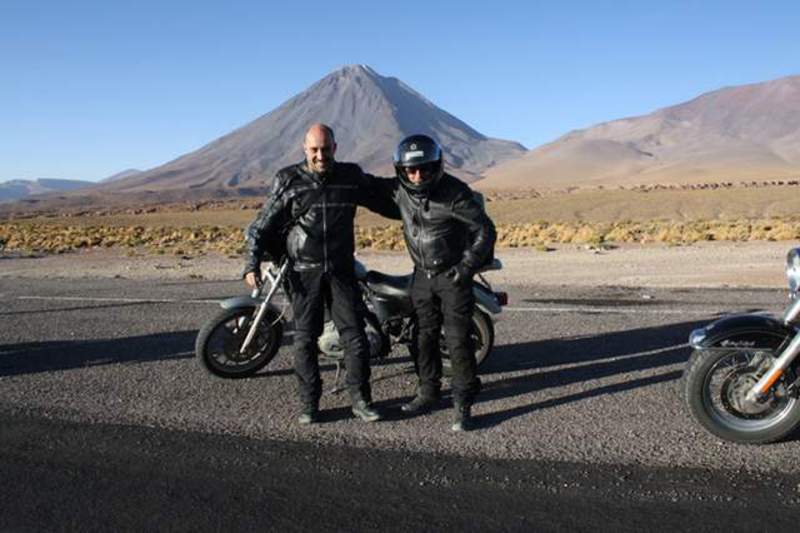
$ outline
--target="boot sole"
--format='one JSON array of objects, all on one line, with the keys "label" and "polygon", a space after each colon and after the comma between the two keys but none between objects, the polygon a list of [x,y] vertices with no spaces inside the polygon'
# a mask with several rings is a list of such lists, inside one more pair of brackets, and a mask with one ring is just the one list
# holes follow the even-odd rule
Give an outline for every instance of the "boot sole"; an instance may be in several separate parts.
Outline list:
[{"label": "boot sole", "polygon": [[414,408],[409,408],[407,404],[402,405],[400,409],[402,413],[409,414],[424,414],[431,411],[436,407],[440,400],[437,399],[423,404],[418,407]]},{"label": "boot sole", "polygon": [[382,417],[379,415],[368,415],[359,413],[355,411],[352,411],[353,415],[363,421],[369,423],[375,422],[381,420]]}]

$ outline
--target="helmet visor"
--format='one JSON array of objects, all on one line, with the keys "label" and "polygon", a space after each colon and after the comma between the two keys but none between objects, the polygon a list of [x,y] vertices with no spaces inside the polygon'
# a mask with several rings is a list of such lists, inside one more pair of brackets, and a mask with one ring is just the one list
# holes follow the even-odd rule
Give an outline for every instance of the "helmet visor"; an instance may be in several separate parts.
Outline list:
[{"label": "helmet visor", "polygon": [[402,173],[404,178],[413,184],[416,185],[420,184],[435,178],[440,167],[439,163],[433,162],[420,165],[406,166],[398,167]]}]

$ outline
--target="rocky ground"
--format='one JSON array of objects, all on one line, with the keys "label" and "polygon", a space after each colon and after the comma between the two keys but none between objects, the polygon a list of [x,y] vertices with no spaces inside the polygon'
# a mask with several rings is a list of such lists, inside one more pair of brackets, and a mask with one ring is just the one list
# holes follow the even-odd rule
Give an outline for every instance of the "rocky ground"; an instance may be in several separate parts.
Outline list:
[{"label": "rocky ground", "polygon": [[[784,267],[785,255],[794,243],[784,242],[712,242],[673,247],[661,245],[625,245],[609,250],[600,250],[581,245],[559,245],[549,252],[526,249],[497,249],[497,257],[503,262],[504,270],[491,273],[491,280],[502,284],[529,285],[672,287],[760,287],[779,288],[785,286]],[[0,277],[55,278],[201,279],[217,280],[237,278],[241,273],[242,259],[218,254],[173,256],[169,255],[133,254],[113,249],[91,249],[67,254],[30,256],[8,253],[0,255]],[[405,252],[363,252],[358,256],[369,268],[396,274],[411,272],[411,263]]]}]

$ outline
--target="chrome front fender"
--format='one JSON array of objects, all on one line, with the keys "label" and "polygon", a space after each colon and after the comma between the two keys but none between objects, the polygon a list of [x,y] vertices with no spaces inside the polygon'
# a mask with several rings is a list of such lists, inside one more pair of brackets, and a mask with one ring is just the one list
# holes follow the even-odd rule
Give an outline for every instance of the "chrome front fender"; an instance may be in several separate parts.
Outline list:
[{"label": "chrome front fender", "polygon": [[263,298],[255,298],[251,296],[239,296],[228,298],[219,302],[220,306],[225,309],[230,309],[247,307],[251,307],[255,308],[259,306],[264,302]]},{"label": "chrome front fender", "polygon": [[704,327],[692,331],[689,338],[689,344],[695,349],[725,349],[736,348],[770,350],[777,352],[798,333],[796,329],[771,316],[763,315],[733,315],[713,322]]}]

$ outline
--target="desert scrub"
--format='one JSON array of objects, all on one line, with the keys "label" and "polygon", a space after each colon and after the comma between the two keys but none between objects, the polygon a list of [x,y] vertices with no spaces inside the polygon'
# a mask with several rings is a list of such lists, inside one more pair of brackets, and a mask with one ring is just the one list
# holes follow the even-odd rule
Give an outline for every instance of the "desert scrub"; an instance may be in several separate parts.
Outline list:
[{"label": "desert scrub", "polygon": [[378,227],[356,227],[356,247],[360,249],[391,250],[405,250],[405,243],[402,232],[402,227],[395,225],[390,226]]},{"label": "desert scrub", "polygon": [[[204,226],[177,228],[169,226],[160,227],[146,226],[83,226],[48,224],[0,224],[0,241],[5,242],[5,249],[43,253],[61,253],[88,248],[102,248],[115,247],[130,250],[142,250],[156,254],[193,255],[212,252],[238,256],[245,252],[245,233],[240,227]],[[370,227],[356,230],[358,247],[382,250],[401,250],[405,248],[400,226]]]},{"label": "desert scrub", "polygon": [[[632,243],[663,243],[667,245],[682,245],[702,241],[750,241],[754,240],[775,241],[800,239],[800,218],[758,219],[688,221],[678,222],[667,220],[635,221],[621,221],[609,223],[567,222],[550,222],[542,221],[530,223],[497,224],[498,247],[516,248],[523,247],[546,251],[550,245],[570,243],[604,247],[611,244]],[[239,256],[246,250],[243,228],[235,226],[199,225],[190,227],[156,226],[68,225],[49,222],[40,224],[26,223],[0,223],[0,242],[5,250],[44,253],[60,253],[89,248],[120,248],[158,254],[194,255],[215,252],[230,256]],[[356,246],[360,249],[387,250],[405,250],[405,245],[401,226],[400,225],[356,227]]]},{"label": "desert scrub", "polygon": [[50,224],[0,224],[0,239],[7,240],[6,249],[50,253],[61,253],[85,248],[104,247],[117,247],[131,249],[144,248],[150,251],[160,251],[171,252],[178,249],[195,252],[213,250],[224,252],[243,248],[243,240],[242,231],[237,228],[222,228],[214,226],[193,228],[147,227],[138,226],[126,227],[102,226],[62,226]]}]

